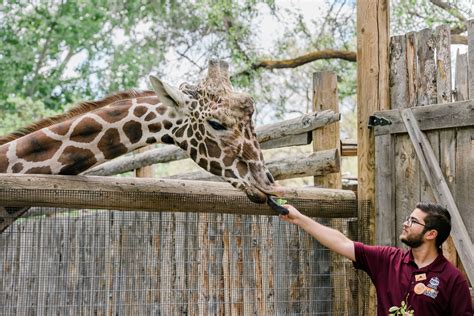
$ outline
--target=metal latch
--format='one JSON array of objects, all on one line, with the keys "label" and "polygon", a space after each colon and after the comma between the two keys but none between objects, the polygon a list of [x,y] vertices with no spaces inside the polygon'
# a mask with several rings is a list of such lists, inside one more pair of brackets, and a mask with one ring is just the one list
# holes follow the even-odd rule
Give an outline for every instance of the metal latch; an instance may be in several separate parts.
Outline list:
[{"label": "metal latch", "polygon": [[370,116],[369,115],[368,126],[370,128],[377,126],[382,126],[391,125],[392,123],[392,122],[382,117],[378,117],[374,115]]}]

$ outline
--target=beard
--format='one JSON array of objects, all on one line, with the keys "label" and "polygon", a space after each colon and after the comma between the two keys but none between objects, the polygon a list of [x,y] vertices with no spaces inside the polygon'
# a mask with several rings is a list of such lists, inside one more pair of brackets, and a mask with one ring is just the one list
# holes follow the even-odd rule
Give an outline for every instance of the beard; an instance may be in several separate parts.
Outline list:
[{"label": "beard", "polygon": [[412,236],[404,237],[400,237],[400,241],[402,242],[411,248],[416,248],[422,245],[424,241],[423,242],[423,237],[424,233],[420,233],[420,234]]}]

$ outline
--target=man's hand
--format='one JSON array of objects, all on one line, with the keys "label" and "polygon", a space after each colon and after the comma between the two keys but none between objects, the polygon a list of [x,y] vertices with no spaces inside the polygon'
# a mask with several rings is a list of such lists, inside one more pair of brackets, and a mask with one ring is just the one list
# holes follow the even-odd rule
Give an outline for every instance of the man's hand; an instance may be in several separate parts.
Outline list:
[{"label": "man's hand", "polygon": [[292,224],[299,225],[298,221],[299,222],[303,216],[298,210],[291,205],[287,204],[281,206],[285,208],[289,211],[289,214],[287,215],[281,215],[279,216],[281,220],[288,222]]}]

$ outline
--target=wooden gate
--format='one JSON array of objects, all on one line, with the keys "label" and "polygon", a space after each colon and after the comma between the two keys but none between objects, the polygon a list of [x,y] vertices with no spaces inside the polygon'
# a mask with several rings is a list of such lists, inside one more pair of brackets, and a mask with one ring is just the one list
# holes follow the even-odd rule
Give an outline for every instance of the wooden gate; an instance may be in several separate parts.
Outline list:
[{"label": "wooden gate", "polygon": [[444,246],[444,252],[450,261],[465,271],[472,284],[474,272],[473,258],[474,219],[474,147],[474,21],[468,21],[469,37],[469,54],[457,55],[455,85],[456,89],[452,89],[450,31],[448,27],[442,25],[434,30],[426,29],[419,32],[393,37],[391,41],[391,104],[393,110],[374,113],[370,122],[374,130],[375,137],[377,194],[376,199],[376,236],[378,244],[391,245],[400,245],[398,238],[404,217],[411,212],[418,201],[438,202],[449,206],[449,198],[456,204],[448,209],[452,215],[453,225],[452,236]]}]

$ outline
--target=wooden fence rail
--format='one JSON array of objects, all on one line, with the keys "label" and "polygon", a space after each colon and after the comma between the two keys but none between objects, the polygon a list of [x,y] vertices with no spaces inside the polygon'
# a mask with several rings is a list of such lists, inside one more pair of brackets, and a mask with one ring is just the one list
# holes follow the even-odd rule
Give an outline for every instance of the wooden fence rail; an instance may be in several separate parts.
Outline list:
[{"label": "wooden fence rail", "polygon": [[[68,176],[5,174],[0,174],[0,205],[11,207],[32,206],[43,206],[73,208],[91,208],[121,210],[161,211],[219,213],[262,215],[278,215],[265,204],[257,204],[250,202],[243,192],[234,188],[228,183],[146,178],[118,178],[91,176]],[[356,210],[356,202],[355,195],[352,191],[320,188],[284,188],[284,197],[310,216],[335,218],[354,217]],[[340,207],[336,207],[339,201]]]}]

